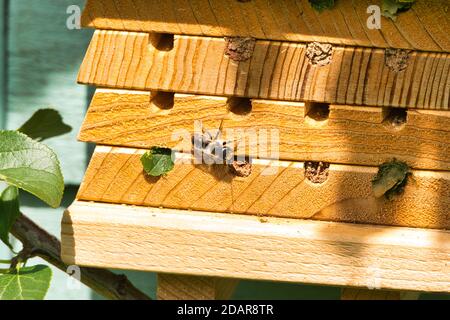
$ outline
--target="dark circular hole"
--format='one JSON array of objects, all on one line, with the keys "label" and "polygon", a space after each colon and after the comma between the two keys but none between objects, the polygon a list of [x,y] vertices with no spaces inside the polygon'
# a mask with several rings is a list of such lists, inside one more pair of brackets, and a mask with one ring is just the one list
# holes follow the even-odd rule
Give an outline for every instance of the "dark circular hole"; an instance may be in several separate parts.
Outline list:
[{"label": "dark circular hole", "polygon": [[328,119],[329,117],[330,111],[329,104],[323,103],[307,103],[306,106],[306,116],[316,121],[324,121]]},{"label": "dark circular hole", "polygon": [[401,129],[406,124],[407,120],[407,109],[403,108],[393,108],[389,107],[383,109],[383,124],[389,128],[396,129]]},{"label": "dark circular hole", "polygon": [[169,51],[173,49],[174,45],[174,35],[172,34],[155,33],[151,33],[149,37],[149,40],[151,44],[152,44],[154,48],[160,51]]},{"label": "dark circular hole", "polygon": [[248,98],[230,97],[227,101],[228,110],[233,113],[239,115],[248,115],[252,110],[252,104],[250,99]]},{"label": "dark circular hole", "polygon": [[165,110],[172,109],[174,105],[174,94],[173,92],[169,92],[157,91],[158,92],[153,92],[151,93],[150,102],[159,108]]}]

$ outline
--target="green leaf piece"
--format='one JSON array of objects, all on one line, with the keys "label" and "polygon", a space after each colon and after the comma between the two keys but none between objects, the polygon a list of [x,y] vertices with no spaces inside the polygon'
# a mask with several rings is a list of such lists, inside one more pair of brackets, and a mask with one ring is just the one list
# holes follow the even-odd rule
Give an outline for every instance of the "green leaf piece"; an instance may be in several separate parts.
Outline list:
[{"label": "green leaf piece", "polygon": [[141,157],[141,162],[143,166],[146,173],[151,176],[160,176],[165,174],[172,170],[174,166],[174,163],[172,157],[172,151],[168,148],[153,147]]},{"label": "green leaf piece", "polygon": [[326,9],[331,9],[333,8],[335,4],[335,0],[309,0],[310,3],[313,8],[318,11],[321,12]]},{"label": "green leaf piece", "polygon": [[392,161],[384,163],[380,166],[377,174],[374,178],[372,182],[372,191],[375,197],[379,198],[383,196],[389,200],[391,200],[395,195],[399,195],[403,192],[406,185],[408,181],[409,176],[411,175],[409,167],[405,162],[400,161],[393,159]]},{"label": "green leaf piece", "polygon": [[38,265],[30,267],[24,267],[17,270],[13,270],[4,274],[0,274],[0,300],[43,300],[49,288],[50,282],[52,278],[52,271],[48,266],[42,265]]},{"label": "green leaf piece", "polygon": [[12,250],[12,246],[9,241],[9,233],[12,226],[16,220],[20,216],[19,201],[19,193],[17,188],[13,186],[9,186],[4,190],[0,196],[0,240],[4,243]]},{"label": "green leaf piece", "polygon": [[0,131],[0,180],[4,180],[9,184],[22,189],[36,196],[54,208],[58,207],[62,199],[64,187],[64,183],[58,159],[54,152],[47,146],[28,137],[26,135],[16,131]]},{"label": "green leaf piece", "polygon": [[398,13],[406,11],[411,8],[415,1],[416,0],[383,0],[382,7],[382,15],[395,21],[397,17]]},{"label": "green leaf piece", "polygon": [[61,116],[57,110],[51,109],[40,109],[34,113],[32,117],[25,123],[18,130],[33,139],[40,141],[50,138],[65,134],[71,131],[72,129],[70,126],[64,123]]}]

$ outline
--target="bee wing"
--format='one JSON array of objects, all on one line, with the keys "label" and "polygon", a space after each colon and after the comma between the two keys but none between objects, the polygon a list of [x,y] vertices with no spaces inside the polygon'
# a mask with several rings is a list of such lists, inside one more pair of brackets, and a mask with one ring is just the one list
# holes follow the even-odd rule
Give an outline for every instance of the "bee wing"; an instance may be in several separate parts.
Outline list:
[{"label": "bee wing", "polygon": [[223,129],[223,125],[224,121],[223,118],[221,121],[217,132],[216,135],[213,140],[218,140],[221,135]]}]

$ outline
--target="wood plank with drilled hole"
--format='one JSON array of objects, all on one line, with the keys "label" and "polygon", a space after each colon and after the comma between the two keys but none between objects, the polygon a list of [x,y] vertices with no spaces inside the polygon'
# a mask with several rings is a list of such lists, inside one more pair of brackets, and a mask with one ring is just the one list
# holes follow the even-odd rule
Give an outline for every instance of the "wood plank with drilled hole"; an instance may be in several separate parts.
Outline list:
[{"label": "wood plank with drilled hole", "polygon": [[146,206],[245,214],[299,218],[431,228],[450,229],[450,172],[413,170],[403,194],[391,200],[373,197],[372,181],[378,170],[377,167],[352,166],[331,164],[328,170],[315,171],[312,167],[306,174],[304,163],[272,160],[253,159],[251,174],[246,177],[238,177],[225,165],[194,164],[192,155],[176,153],[175,168],[162,177],[150,177],[144,173],[140,158],[145,150],[139,149],[98,146],[95,151],[77,195],[77,199],[91,201],[128,204]]},{"label": "wood plank with drilled hole", "polygon": [[[296,101],[312,101],[339,104],[350,104],[374,106],[384,106],[448,110],[450,99],[450,55],[445,53],[411,52],[406,62],[406,69],[396,72],[386,65],[385,50],[357,47],[333,47],[331,64],[323,65],[312,65],[306,55],[306,45],[299,43],[285,43],[273,41],[256,41],[252,57],[245,61],[235,61],[236,57],[223,54],[229,43],[221,38],[194,37],[175,35],[173,42],[173,48],[167,51],[156,49],[148,33],[144,33],[96,30],[80,70],[78,80],[81,83],[107,87],[143,90],[159,90],[212,95],[239,96],[255,98]],[[399,60],[400,65],[405,65]]]},{"label": "wood plank with drilled hole", "polygon": [[269,1],[259,0],[246,1],[200,0],[171,0],[167,1],[129,0],[88,0],[81,22],[85,26],[100,29],[107,29],[211,36],[218,37],[231,36],[252,37],[260,39],[302,42],[321,41],[342,45],[374,47],[391,47],[431,51],[450,51],[450,40],[447,32],[450,28],[448,11],[450,4],[447,0],[417,0],[409,11],[399,14],[396,21],[381,17],[381,29],[368,29],[368,22],[370,14],[367,12],[370,5],[381,5],[381,1],[358,0],[354,1],[336,1],[334,8],[320,13],[313,9],[307,0],[290,1],[286,0]]},{"label": "wood plank with drilled hole", "polygon": [[[218,130],[223,119],[223,140],[236,140],[237,151],[254,157],[304,161],[322,161],[336,163],[377,166],[394,158],[407,162],[413,168],[435,170],[450,170],[450,113],[445,111],[409,110],[404,114],[401,109],[389,109],[333,105],[329,106],[329,115],[327,115],[327,106],[304,103],[261,100],[244,100],[219,97],[158,93],[104,89],[99,89],[94,96],[79,134],[80,141],[102,144],[142,148],[149,148],[153,146],[162,146],[185,152],[191,152],[192,144],[191,138],[194,132],[202,133],[201,129],[195,127],[196,121],[201,120],[202,127],[206,130]],[[407,117],[404,125],[402,116]],[[257,139],[267,135],[267,139]]]},{"label": "wood plank with drilled hole", "polygon": [[214,213],[93,203],[76,201],[65,212],[62,223],[62,258],[68,264],[109,268],[126,269],[217,277],[282,281],[342,286],[369,287],[376,285],[381,289],[425,291],[432,292],[450,292],[450,231],[410,228],[389,227],[277,218],[269,218],[263,223],[258,217]]},{"label": "wood plank with drilled hole", "polygon": [[158,273],[157,296],[158,300],[226,300],[230,299],[239,281],[235,279],[230,279],[210,277],[204,277],[172,274]]}]

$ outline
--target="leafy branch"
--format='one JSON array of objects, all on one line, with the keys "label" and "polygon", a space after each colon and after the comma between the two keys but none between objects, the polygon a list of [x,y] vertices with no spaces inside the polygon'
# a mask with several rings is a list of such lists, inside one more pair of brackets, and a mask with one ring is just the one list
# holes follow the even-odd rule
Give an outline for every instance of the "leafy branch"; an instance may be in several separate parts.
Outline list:
[{"label": "leafy branch", "polygon": [[[0,240],[12,250],[9,240],[10,233],[22,242],[23,248],[12,260],[0,260],[0,264],[10,264],[9,269],[0,269],[0,299],[43,299],[47,293],[52,276],[51,269],[45,265],[26,266],[27,261],[34,257],[40,257],[65,272],[69,267],[60,258],[61,243],[53,236],[42,229],[20,212],[19,199],[19,189],[31,193],[52,207],[57,208],[61,204],[64,188],[64,183],[58,159],[55,153],[40,141],[70,132],[71,127],[65,124],[57,111],[50,109],[43,109],[36,112],[25,124],[15,131],[0,131],[0,179],[9,185],[0,195]],[[107,270],[87,268],[80,268],[81,276],[80,281],[107,298],[114,299],[149,299],[146,295],[134,287],[125,276],[116,274]]]},{"label": "leafy branch", "polygon": [[[24,215],[21,215],[16,221],[11,230],[12,234],[23,243],[23,249],[13,261],[13,264],[18,262],[25,261],[33,257],[39,257],[66,273],[69,266],[62,261],[60,257],[60,253],[61,245],[58,239],[39,227],[32,221]],[[86,268],[82,267],[80,270],[80,281],[89,287],[97,293],[109,299],[128,300],[148,300],[149,297],[133,286],[126,276],[116,274],[108,270],[93,268]]]}]

